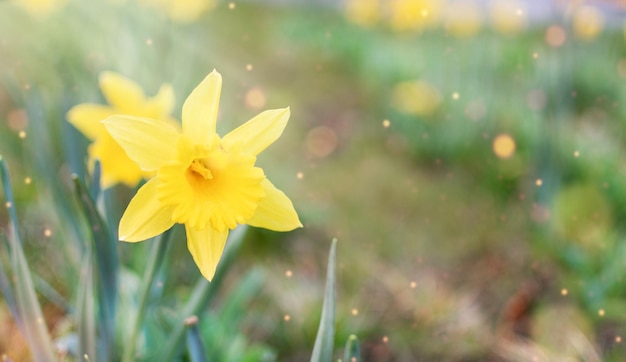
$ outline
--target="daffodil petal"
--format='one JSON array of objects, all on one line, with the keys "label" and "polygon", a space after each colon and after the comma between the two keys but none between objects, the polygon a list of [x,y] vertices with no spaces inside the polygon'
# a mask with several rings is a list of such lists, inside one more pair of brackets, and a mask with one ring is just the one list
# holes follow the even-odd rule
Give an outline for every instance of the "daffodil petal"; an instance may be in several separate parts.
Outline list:
[{"label": "daffodil petal", "polygon": [[276,231],[289,231],[302,226],[297,214],[290,199],[281,191],[274,186],[269,180],[265,179],[262,183],[266,196],[260,202],[257,207],[255,214],[247,222],[249,225],[268,229]]},{"label": "daffodil petal", "polygon": [[287,124],[290,114],[290,108],[285,108],[281,109],[269,110],[261,113],[229,133],[222,139],[222,143],[227,147],[236,143],[240,143],[243,151],[254,155],[258,154],[279,138]]},{"label": "daffodil petal", "polygon": [[118,113],[134,113],[145,100],[145,96],[141,87],[133,81],[124,77],[117,73],[113,72],[102,72],[99,78],[99,82],[101,90],[108,103],[121,112]]},{"label": "daffodil petal", "polygon": [[95,104],[82,104],[72,107],[67,114],[67,120],[84,135],[91,140],[95,140],[101,134],[105,131],[101,123],[100,122],[115,113],[114,110],[109,107]]},{"label": "daffodil petal", "polygon": [[167,115],[171,114],[174,107],[175,101],[175,97],[173,87],[169,84],[163,84],[159,89],[158,93],[150,100],[160,106],[160,110],[162,115]]},{"label": "daffodil petal", "polygon": [[207,280],[211,281],[215,273],[216,268],[223,252],[228,234],[228,230],[220,232],[210,227],[200,230],[198,230],[186,225],[187,245],[190,252],[201,273]]},{"label": "daffodil petal", "polygon": [[145,240],[160,234],[167,230],[173,226],[172,216],[173,206],[163,206],[158,199],[157,194],[159,182],[158,178],[153,178],[140,188],[135,196],[131,200],[122,217],[119,226],[119,239],[123,241],[134,242]]},{"label": "daffodil petal", "polygon": [[169,116],[174,108],[174,104],[176,100],[174,96],[174,90],[170,84],[163,84],[156,95],[152,98],[146,100],[144,110],[145,114],[135,114],[151,118],[163,119]]},{"label": "daffodil petal", "polygon": [[221,91],[222,79],[220,74],[214,70],[196,87],[188,97],[185,102],[182,109],[182,119],[183,133],[191,138],[193,143],[205,145],[210,143],[212,138],[216,131],[216,123]]},{"label": "daffodil petal", "polygon": [[113,115],[102,122],[110,134],[119,144],[124,150],[130,158],[138,164],[143,171],[152,171],[156,170],[164,163],[172,159],[175,153],[178,136],[178,132],[174,125],[167,121],[142,118],[118,115]]}]

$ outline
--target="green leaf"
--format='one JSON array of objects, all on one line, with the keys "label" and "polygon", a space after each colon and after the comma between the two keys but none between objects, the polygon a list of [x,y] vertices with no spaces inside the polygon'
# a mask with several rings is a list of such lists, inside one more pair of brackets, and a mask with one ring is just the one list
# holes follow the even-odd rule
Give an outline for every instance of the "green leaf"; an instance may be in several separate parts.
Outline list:
[{"label": "green leaf", "polygon": [[123,361],[131,362],[136,359],[135,354],[136,340],[144,320],[146,307],[154,281],[155,276],[161,265],[164,259],[169,241],[174,229],[170,229],[158,237],[153,244],[146,268],[146,270],[139,289],[137,311],[134,315],[135,317],[131,324],[131,332],[130,337],[126,342],[123,353]]},{"label": "green leaf", "polygon": [[92,256],[90,251],[89,251],[81,269],[81,278],[78,291],[77,310],[77,323],[78,345],[79,357],[88,356],[90,360],[96,360],[96,349],[97,344],[96,339],[95,305],[93,279],[93,275]]},{"label": "green leaf", "polygon": [[91,182],[90,187],[90,194],[92,199],[97,201],[101,191],[101,164],[99,160],[96,160],[94,166]]},{"label": "green leaf", "polygon": [[[6,274],[5,269],[0,260],[0,290],[2,293],[5,302],[9,308],[20,330],[24,330],[23,324],[19,313],[17,307],[17,305],[11,284],[9,276]],[[2,234],[2,238],[6,243],[8,247],[9,244],[7,239],[6,241],[6,235]]]},{"label": "green leaf", "polygon": [[189,323],[186,323],[187,327],[186,339],[187,341],[187,348],[191,362],[207,362],[205,349],[200,336],[199,330],[197,324],[197,316],[193,316],[189,318],[188,317]]},{"label": "green leaf", "polygon": [[23,252],[21,236],[19,232],[17,215],[12,191],[8,171],[2,157],[0,157],[0,177],[3,187],[6,200],[10,204],[9,211],[12,226],[8,238],[11,258],[12,279],[14,283],[15,304],[23,329],[24,336],[28,343],[35,361],[52,361],[56,359],[52,342],[45,323],[39,302],[38,301],[30,271],[27,261]]},{"label": "green leaf", "polygon": [[99,323],[101,330],[100,336],[103,344],[101,359],[108,360],[109,354],[114,351],[114,334],[115,312],[117,296],[118,273],[119,264],[117,250],[117,241],[113,239],[105,222],[98,211],[95,201],[92,199],[83,182],[75,175],[72,176],[75,187],[75,191],[83,211],[89,222],[93,243],[97,268],[97,273],[95,279],[98,292],[99,316]]},{"label": "green leaf", "polygon": [[21,242],[22,238],[20,232],[16,210],[10,179],[7,167],[1,155],[0,158],[0,179],[3,186],[7,208],[13,232],[19,242]]},{"label": "green leaf", "polygon": [[234,262],[240,248],[243,242],[247,226],[242,225],[230,233],[228,241],[221,259],[217,267],[216,272],[211,283],[202,277],[200,277],[182,311],[176,319],[180,322],[175,325],[169,336],[168,341],[162,350],[155,356],[158,360],[170,362],[176,359],[182,349],[182,344],[185,333],[185,326],[184,321],[187,317],[200,314],[203,308],[206,308],[217,293],[228,271]]},{"label": "green leaf", "polygon": [[332,360],[334,348],[335,316],[335,306],[336,294],[335,285],[336,283],[335,278],[336,250],[337,238],[332,241],[330,252],[327,273],[327,278],[323,305],[320,323],[311,359],[311,362],[327,362]]},{"label": "green leaf", "polygon": [[360,362],[360,344],[358,338],[354,335],[350,335],[346,343],[346,346],[344,352],[344,362]]}]

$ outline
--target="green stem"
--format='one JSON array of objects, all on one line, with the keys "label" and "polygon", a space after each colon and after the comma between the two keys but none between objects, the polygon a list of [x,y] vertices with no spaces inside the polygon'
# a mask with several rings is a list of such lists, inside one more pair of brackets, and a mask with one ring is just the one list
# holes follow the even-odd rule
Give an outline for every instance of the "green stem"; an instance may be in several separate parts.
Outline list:
[{"label": "green stem", "polygon": [[169,239],[172,233],[172,228],[157,238],[152,248],[148,261],[146,271],[139,290],[139,298],[137,311],[131,325],[131,333],[128,342],[125,346],[122,362],[131,362],[136,360],[135,351],[137,340],[145,315],[145,310],[155,276],[164,258]]},{"label": "green stem", "polygon": [[173,330],[169,335],[168,340],[164,348],[157,356],[158,360],[166,362],[175,361],[182,347],[186,331],[184,320],[193,315],[199,315],[207,306],[217,293],[227,273],[234,261],[243,242],[247,226],[243,225],[232,231],[221,259],[219,263],[214,277],[211,283],[201,277],[195,286],[189,299],[178,318],[179,323],[175,325]]}]

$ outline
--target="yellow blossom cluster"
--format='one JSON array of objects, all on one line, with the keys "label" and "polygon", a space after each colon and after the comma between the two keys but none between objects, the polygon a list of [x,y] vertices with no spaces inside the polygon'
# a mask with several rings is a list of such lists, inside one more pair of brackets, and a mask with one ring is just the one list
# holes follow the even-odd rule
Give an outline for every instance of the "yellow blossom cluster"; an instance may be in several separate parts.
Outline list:
[{"label": "yellow blossom cluster", "polygon": [[173,105],[173,92],[168,85],[163,86],[155,98],[147,98],[137,84],[115,73],[105,72],[100,78],[100,86],[110,106],[91,104],[77,105],[68,112],[68,120],[94,143],[89,148],[89,158],[101,160],[104,187],[120,182],[134,185],[143,177],[149,178],[130,202],[121,219],[119,227],[119,240],[130,242],[142,241],[157,236],[177,224],[185,225],[188,248],[202,275],[208,280],[212,279],[222,254],[229,231],[243,224],[279,231],[288,231],[302,226],[290,199],[266,178],[264,171],[255,165],[257,155],[279,138],[287,124],[290,114],[289,108],[270,110],[261,113],[223,137],[215,133],[222,82],[221,75],[214,70],[188,96],[182,107],[182,127],[168,117]]},{"label": "yellow blossom cluster", "polygon": [[138,0],[142,4],[151,7],[164,14],[174,21],[184,23],[189,23],[197,20],[206,13],[215,7],[216,3],[216,0]]},{"label": "yellow blossom cluster", "polygon": [[523,2],[516,0],[494,0],[486,4],[486,8],[480,3],[475,0],[349,0],[346,4],[346,16],[352,22],[364,26],[373,26],[379,23],[386,23],[393,31],[404,32],[408,31],[419,32],[431,28],[443,28],[447,34],[457,37],[468,37],[477,34],[485,23],[498,32],[509,34],[517,33],[525,28],[527,17]]}]

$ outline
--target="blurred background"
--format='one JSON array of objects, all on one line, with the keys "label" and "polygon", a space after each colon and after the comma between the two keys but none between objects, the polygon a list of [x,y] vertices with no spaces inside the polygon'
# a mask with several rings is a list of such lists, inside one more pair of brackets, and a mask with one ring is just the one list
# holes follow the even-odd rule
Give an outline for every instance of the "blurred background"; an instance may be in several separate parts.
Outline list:
[{"label": "blurred background", "polygon": [[[217,300],[209,306],[199,325],[215,360],[251,360],[308,361],[320,316],[330,239],[338,237],[337,350],[351,333],[360,337],[364,361],[567,361],[623,361],[626,357],[626,223],[626,102],[626,1],[411,0],[281,1],[139,0],[118,1],[0,0],[0,151],[10,168],[29,259],[49,330],[59,340],[74,327],[65,300],[74,298],[80,260],[73,246],[81,238],[87,223],[76,216],[70,174],[86,175],[87,140],[66,121],[66,112],[77,103],[105,103],[98,87],[98,74],[110,69],[138,82],[151,97],[163,82],[172,84],[176,95],[175,119],[187,94],[215,67],[224,77],[218,132],[222,135],[266,109],[291,107],[291,118],[284,135],[257,160],[271,180],[292,199],[305,228],[282,234],[252,228]],[[161,311],[154,314],[154,325],[187,296],[198,275],[181,233],[172,247],[171,268],[162,277]],[[121,285],[131,299],[144,266],[149,243],[119,244],[124,269]],[[0,351],[16,361],[29,360],[29,352],[6,307],[0,298]],[[113,220],[118,220],[135,189],[117,185],[109,193]],[[8,225],[8,212],[1,208],[0,225]]]}]

